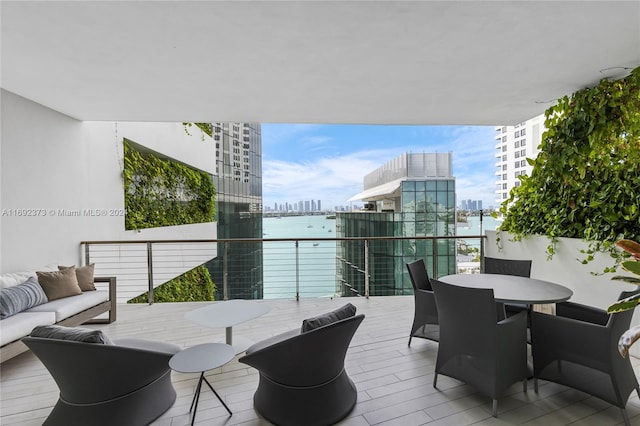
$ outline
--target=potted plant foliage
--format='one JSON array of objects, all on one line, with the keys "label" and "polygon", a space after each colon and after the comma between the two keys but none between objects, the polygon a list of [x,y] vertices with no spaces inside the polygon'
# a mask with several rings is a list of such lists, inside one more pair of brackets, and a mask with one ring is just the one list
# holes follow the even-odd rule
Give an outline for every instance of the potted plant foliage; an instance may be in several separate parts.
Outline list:
[{"label": "potted plant foliage", "polygon": [[[635,275],[637,277],[624,275],[613,277],[613,280],[623,281],[640,286],[640,243],[631,240],[623,239],[616,244],[623,250],[625,254],[625,259],[621,263],[622,269]],[[640,337],[640,324],[631,328],[620,337],[618,345],[618,350],[623,357],[626,357],[630,348]],[[623,311],[633,309],[640,303],[640,294],[618,301],[608,308],[608,313],[614,313]]]}]

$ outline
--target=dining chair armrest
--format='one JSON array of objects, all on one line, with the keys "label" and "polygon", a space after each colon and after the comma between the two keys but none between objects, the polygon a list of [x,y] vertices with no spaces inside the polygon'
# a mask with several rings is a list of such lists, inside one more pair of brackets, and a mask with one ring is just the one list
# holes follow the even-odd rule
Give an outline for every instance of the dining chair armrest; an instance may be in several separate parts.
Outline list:
[{"label": "dining chair armrest", "polygon": [[502,320],[497,323],[499,332],[503,334],[509,335],[509,337],[504,338],[517,338],[516,336],[520,334],[523,342],[526,342],[527,314],[527,312],[523,311],[511,316],[506,318]]},{"label": "dining chair armrest", "polygon": [[565,317],[550,315],[533,311],[531,331],[534,366],[541,369],[553,360],[565,360],[575,362],[598,369],[604,369],[610,352],[610,333],[606,326],[596,324]]},{"label": "dining chair armrest", "polygon": [[436,309],[435,301],[435,297],[433,291],[423,290],[417,289],[416,291],[415,289],[415,294],[416,298],[418,298],[423,302],[428,304],[430,309],[432,309],[430,308]]},{"label": "dining chair armrest", "polygon": [[573,302],[564,302],[556,304],[556,316],[569,318],[581,321],[604,326],[608,323],[609,316],[605,310]]},{"label": "dining chair armrest", "polygon": [[526,311],[522,311],[512,316],[506,318],[499,321],[498,322],[499,325],[515,323],[521,322],[523,318],[525,322],[526,325],[526,319],[527,313]]},{"label": "dining chair armrest", "polygon": [[507,372],[508,370],[510,376],[519,376],[523,378],[527,377],[528,373],[527,360],[527,315],[524,311],[507,318],[497,323],[497,340],[499,348],[496,348],[497,357],[496,360],[501,369]]},{"label": "dining chair armrest", "polygon": [[416,306],[417,308],[415,314],[421,324],[438,324],[438,312],[434,294],[432,291],[418,289],[415,290]]}]

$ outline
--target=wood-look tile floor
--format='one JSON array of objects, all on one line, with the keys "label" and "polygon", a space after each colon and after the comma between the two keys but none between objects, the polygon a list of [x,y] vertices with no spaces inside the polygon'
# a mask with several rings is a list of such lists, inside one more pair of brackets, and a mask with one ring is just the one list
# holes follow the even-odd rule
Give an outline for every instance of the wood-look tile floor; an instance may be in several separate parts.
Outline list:
[{"label": "wood-look tile floor", "polygon": [[[304,318],[330,311],[348,302],[353,303],[366,317],[353,339],[346,358],[346,369],[358,388],[358,399],[354,410],[339,424],[352,426],[371,425],[478,425],[487,426],[510,425],[535,425],[554,426],[571,425],[600,426],[624,424],[619,409],[583,393],[557,384],[541,382],[539,393],[535,393],[531,382],[527,393],[523,393],[521,384],[514,385],[508,395],[499,400],[497,418],[491,417],[491,401],[467,385],[441,375],[438,380],[438,389],[432,388],[433,370],[437,352],[437,344],[423,339],[413,339],[411,347],[406,346],[413,315],[413,298],[409,296],[337,299],[323,298],[292,300],[263,300],[255,302],[267,304],[271,310],[266,315],[234,327],[234,335],[247,337],[255,341],[298,327]],[[102,328],[111,339],[132,337],[162,340],[176,343],[183,347],[214,341],[224,341],[224,329],[210,329],[183,319],[187,311],[201,307],[203,303],[173,303],[148,305],[118,305],[117,322],[109,325],[92,325],[87,327]],[[0,365],[0,425],[41,425],[57,400],[57,386],[39,360],[30,353],[25,353]],[[237,362],[238,356],[221,368],[207,372],[206,376],[234,414],[231,418],[208,388],[203,388],[195,424],[206,425],[270,425],[254,410],[252,398],[258,382],[257,370]],[[172,372],[172,380],[178,396],[174,405],[152,424],[160,426],[180,426],[190,424],[189,409],[198,375]],[[640,402],[635,392],[626,407],[633,425],[640,425]],[[632,358],[637,375],[640,370],[640,361]]]}]

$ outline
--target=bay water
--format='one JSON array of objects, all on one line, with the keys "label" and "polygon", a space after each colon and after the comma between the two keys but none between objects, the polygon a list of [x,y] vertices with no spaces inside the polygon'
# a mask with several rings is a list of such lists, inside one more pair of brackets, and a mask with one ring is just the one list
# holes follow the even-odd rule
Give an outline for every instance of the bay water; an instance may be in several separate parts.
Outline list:
[{"label": "bay water", "polygon": [[[297,281],[300,297],[333,297],[335,293],[336,261],[336,241],[322,241],[321,238],[335,238],[336,219],[328,219],[323,215],[312,215],[308,216],[263,217],[263,238],[312,238],[318,240],[308,241],[300,241],[297,248],[294,242],[264,242],[263,247],[263,263],[264,299],[285,298],[295,298]],[[500,222],[485,214],[481,225],[479,216],[469,216],[467,224],[458,224],[457,235],[483,235],[485,230],[495,230]],[[296,250],[298,254],[298,264],[296,269]],[[475,245],[477,241],[469,242]]]}]

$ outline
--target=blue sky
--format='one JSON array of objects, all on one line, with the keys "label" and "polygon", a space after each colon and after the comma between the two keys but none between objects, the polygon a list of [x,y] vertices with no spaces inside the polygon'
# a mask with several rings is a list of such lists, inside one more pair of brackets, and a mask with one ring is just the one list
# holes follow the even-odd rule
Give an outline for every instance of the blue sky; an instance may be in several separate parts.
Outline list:
[{"label": "blue sky", "polygon": [[274,203],[295,202],[300,200],[321,199],[323,208],[349,204],[347,199],[363,190],[363,176],[405,152],[453,152],[453,170],[456,181],[458,199],[481,199],[485,207],[495,204],[495,132],[492,126],[415,126],[284,124],[262,124],[263,170],[263,204],[272,207]]}]

